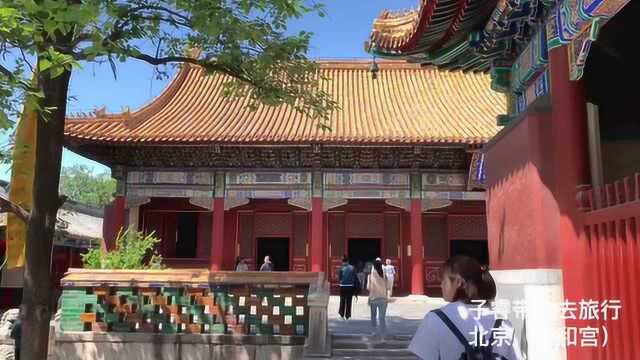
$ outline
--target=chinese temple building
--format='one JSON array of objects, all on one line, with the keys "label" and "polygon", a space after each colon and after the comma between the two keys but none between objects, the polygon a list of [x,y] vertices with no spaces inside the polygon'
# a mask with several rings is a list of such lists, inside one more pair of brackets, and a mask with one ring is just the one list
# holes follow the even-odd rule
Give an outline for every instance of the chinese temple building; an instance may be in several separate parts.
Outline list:
[{"label": "chinese temple building", "polygon": [[[639,98],[636,89],[640,77],[636,68],[635,23],[640,16],[640,2],[625,0],[472,0],[468,1],[424,0],[413,10],[383,13],[375,22],[365,49],[384,58],[393,58],[461,73],[490,73],[492,90],[507,95],[509,111],[497,117],[497,124],[505,126],[481,149],[486,163],[487,215],[490,265],[498,285],[499,296],[512,301],[521,300],[528,304],[563,303],[562,311],[528,311],[514,324],[525,340],[527,359],[635,359],[640,340],[639,291],[632,274],[640,273],[639,219],[640,213],[640,123],[635,115]],[[582,308],[581,299],[599,301],[598,312],[615,303],[622,314],[615,322],[605,316],[583,316],[570,309]],[[585,341],[583,329],[589,329],[597,346]],[[559,341],[563,346],[553,347]]]},{"label": "chinese temple building", "polygon": [[348,254],[354,263],[370,261],[377,257],[390,258],[400,272],[396,286],[402,291],[435,293],[439,291],[438,267],[452,254],[471,253],[488,263],[483,156],[477,151],[499,131],[494,118],[506,111],[505,95],[491,92],[489,75],[452,73],[401,61],[382,61],[374,78],[369,70],[370,61],[320,61],[320,74],[328,79],[324,86],[342,108],[331,115],[328,131],[319,126],[319,120],[302,115],[289,106],[248,108],[249,99],[223,97],[224,75],[206,75],[200,68],[188,65],[181,68],[169,86],[156,99],[136,112],[116,114],[98,113],[66,119],[66,146],[75,152],[109,166],[118,182],[117,196],[105,212],[105,239],[112,242],[119,229],[129,226],[158,234],[161,239],[160,251],[169,267],[232,270],[237,256],[248,259],[250,270],[259,267],[265,255],[270,255],[277,271],[326,271],[333,283],[343,255]]},{"label": "chinese temple building", "polygon": [[[91,205],[80,203],[71,199],[67,199],[58,211],[53,243],[51,269],[51,287],[55,289],[56,299],[60,289],[60,281],[69,268],[82,266],[81,254],[94,247],[103,246],[102,234],[103,222],[103,209]],[[0,311],[21,306],[24,267],[8,269],[3,265],[0,270]],[[0,257],[4,258],[6,249],[7,213],[0,213]],[[3,187],[9,187],[4,182],[0,180],[0,196],[5,195]]]}]

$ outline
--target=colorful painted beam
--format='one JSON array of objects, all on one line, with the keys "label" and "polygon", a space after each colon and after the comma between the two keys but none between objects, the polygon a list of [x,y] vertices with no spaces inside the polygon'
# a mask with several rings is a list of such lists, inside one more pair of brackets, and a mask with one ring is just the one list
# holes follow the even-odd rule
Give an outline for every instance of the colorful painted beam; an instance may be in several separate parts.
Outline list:
[{"label": "colorful painted beam", "polygon": [[599,30],[607,21],[618,13],[631,0],[566,0],[555,8],[546,24],[546,28],[549,50],[568,44],[570,67],[570,80],[576,80],[581,79],[592,42],[596,41]]}]

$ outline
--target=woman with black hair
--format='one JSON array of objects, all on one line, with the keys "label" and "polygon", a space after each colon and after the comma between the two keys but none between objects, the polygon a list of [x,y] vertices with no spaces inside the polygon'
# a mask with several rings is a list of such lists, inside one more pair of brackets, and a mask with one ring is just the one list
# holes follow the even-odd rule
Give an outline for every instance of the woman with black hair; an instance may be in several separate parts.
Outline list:
[{"label": "woman with black hair", "polygon": [[[388,298],[389,284],[385,277],[382,266],[382,262],[380,258],[377,258],[373,264],[373,269],[368,277],[367,288],[369,291],[369,304],[371,311],[371,323],[373,330],[372,335],[384,337],[386,330],[386,321],[385,321]],[[376,316],[378,320],[376,323]]]},{"label": "woman with black hair", "polygon": [[427,314],[416,332],[408,349],[422,359],[429,360],[488,359],[521,360],[520,351],[511,323],[507,320],[496,319],[496,314],[491,308],[491,304],[495,299],[497,290],[495,283],[487,268],[480,265],[475,259],[465,256],[454,256],[446,261],[441,270],[441,284],[443,299],[450,303]]}]

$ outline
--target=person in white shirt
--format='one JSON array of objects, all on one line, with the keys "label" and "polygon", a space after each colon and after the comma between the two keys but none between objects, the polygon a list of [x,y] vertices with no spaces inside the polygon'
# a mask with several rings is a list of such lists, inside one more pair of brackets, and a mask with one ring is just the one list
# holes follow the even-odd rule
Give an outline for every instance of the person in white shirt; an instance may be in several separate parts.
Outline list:
[{"label": "person in white shirt", "polygon": [[[369,276],[368,275],[367,287],[369,294],[368,300],[371,311],[371,323],[373,330],[372,335],[377,336],[384,337],[386,333],[386,311],[388,300],[388,284],[383,271],[381,260],[378,257],[372,266],[372,270]],[[376,323],[376,316],[378,321]]]},{"label": "person in white shirt", "polygon": [[264,259],[264,263],[262,265],[259,270],[261,272],[269,272],[273,271],[273,264],[271,261],[270,256],[266,255]]},{"label": "person in white shirt", "polygon": [[[495,314],[488,305],[496,298],[496,285],[487,268],[482,266],[474,259],[464,256],[454,256],[446,261],[442,269],[441,287],[444,300],[450,303],[437,310],[427,313],[415,334],[408,349],[423,360],[451,360],[466,359],[467,354],[474,351],[487,351],[493,354],[491,359],[512,360],[522,360],[520,348],[511,323],[507,320],[497,320]],[[449,322],[452,327],[459,332],[460,339],[455,335],[453,330],[445,324],[445,320]],[[463,337],[467,344],[463,345]]]},{"label": "person in white shirt", "polygon": [[393,288],[396,271],[394,266],[391,264],[391,260],[390,259],[386,259],[386,265],[383,265],[383,270],[388,283],[388,296],[391,297],[392,295]]}]

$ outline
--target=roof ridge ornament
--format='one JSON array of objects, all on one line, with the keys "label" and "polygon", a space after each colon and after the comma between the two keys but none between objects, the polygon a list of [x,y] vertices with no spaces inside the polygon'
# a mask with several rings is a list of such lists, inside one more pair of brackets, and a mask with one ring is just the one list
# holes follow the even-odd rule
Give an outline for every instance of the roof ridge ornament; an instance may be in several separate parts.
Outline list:
[{"label": "roof ridge ornament", "polygon": [[106,108],[106,106],[103,106],[99,108],[96,108],[93,112],[94,117],[105,117],[107,113]]},{"label": "roof ridge ornament", "polygon": [[379,71],[379,67],[376,61],[376,57],[374,54],[372,64],[370,65],[369,70],[371,72],[371,76],[373,80],[377,79],[377,74]]}]

